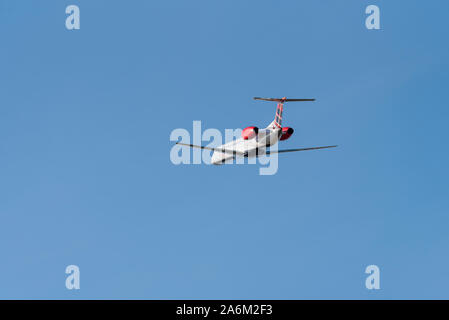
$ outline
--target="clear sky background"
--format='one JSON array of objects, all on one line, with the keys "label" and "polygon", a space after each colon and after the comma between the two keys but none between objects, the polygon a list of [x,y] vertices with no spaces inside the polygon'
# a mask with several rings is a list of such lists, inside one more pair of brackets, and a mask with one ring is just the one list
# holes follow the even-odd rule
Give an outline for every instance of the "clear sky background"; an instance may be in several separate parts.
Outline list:
[{"label": "clear sky background", "polygon": [[[0,298],[119,299],[267,299],[338,298],[342,299],[449,298],[449,150],[449,90],[448,1],[362,1],[174,1],[0,0]],[[275,104],[252,101],[253,96],[317,98],[316,103],[286,104],[283,123],[296,129],[294,135],[280,146],[286,148],[339,144],[337,149],[281,155],[276,176],[261,176],[257,165],[220,166],[171,164],[169,156],[171,131],[176,128],[192,129],[192,120],[201,120],[204,128],[242,128],[252,125],[263,127],[273,120]],[[371,3],[381,7],[381,31],[365,29],[365,7]],[[65,268],[72,263],[81,269],[81,290],[65,289]],[[381,269],[380,291],[365,289],[365,268],[372,263]],[[81,30],[67,31],[65,8],[74,3],[81,9]]]}]

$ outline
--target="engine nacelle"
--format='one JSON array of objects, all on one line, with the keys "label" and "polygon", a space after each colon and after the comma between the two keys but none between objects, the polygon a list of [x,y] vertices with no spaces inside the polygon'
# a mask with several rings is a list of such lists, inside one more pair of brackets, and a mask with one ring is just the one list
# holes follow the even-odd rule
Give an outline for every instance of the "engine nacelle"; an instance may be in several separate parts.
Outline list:
[{"label": "engine nacelle", "polygon": [[246,140],[252,139],[257,136],[259,130],[257,127],[253,126],[249,127],[248,127],[244,129],[243,128],[242,135],[243,139]]},{"label": "engine nacelle", "polygon": [[293,134],[294,130],[293,128],[289,127],[283,127],[282,130],[282,134],[280,138],[281,141],[284,140],[290,139],[288,138]]}]

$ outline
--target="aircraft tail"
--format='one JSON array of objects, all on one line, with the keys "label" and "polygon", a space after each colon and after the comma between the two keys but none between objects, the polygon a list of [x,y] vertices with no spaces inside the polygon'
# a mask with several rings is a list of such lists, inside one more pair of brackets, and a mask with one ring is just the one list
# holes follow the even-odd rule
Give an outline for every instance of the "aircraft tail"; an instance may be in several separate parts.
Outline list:
[{"label": "aircraft tail", "polygon": [[315,101],[315,99],[287,99],[286,97],[280,98],[266,98],[254,97],[254,100],[269,101],[278,102],[275,116],[274,121],[268,126],[273,128],[277,127],[278,128],[282,128],[282,120],[283,106],[285,102],[304,101]]}]

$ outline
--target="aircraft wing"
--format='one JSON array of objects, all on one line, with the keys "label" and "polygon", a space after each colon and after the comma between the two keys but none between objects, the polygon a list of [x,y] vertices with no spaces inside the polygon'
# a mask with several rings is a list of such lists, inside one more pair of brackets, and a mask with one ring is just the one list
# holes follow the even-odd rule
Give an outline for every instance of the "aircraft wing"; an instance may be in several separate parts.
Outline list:
[{"label": "aircraft wing", "polygon": [[218,152],[230,154],[235,155],[245,156],[245,153],[238,151],[230,149],[220,148],[213,148],[204,146],[200,146],[191,144],[186,144],[178,142],[175,144],[177,144],[190,147],[192,148],[196,148],[210,150]]},{"label": "aircraft wing", "polygon": [[321,149],[337,147],[337,145],[332,145],[334,146],[330,146],[312,147],[307,148],[291,149],[279,150],[275,151],[268,150],[267,149],[266,154],[279,153],[293,152],[300,151],[304,151]]}]

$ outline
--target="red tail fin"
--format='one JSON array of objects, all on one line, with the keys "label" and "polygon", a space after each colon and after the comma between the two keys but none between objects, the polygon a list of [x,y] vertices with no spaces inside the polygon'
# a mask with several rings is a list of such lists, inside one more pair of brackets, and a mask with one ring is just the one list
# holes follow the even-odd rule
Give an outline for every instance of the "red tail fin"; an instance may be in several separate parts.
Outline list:
[{"label": "red tail fin", "polygon": [[[284,102],[281,102],[277,104],[277,107],[274,121],[274,125],[281,129],[282,125],[282,121],[283,107]],[[284,97],[283,100],[285,99]]]}]

